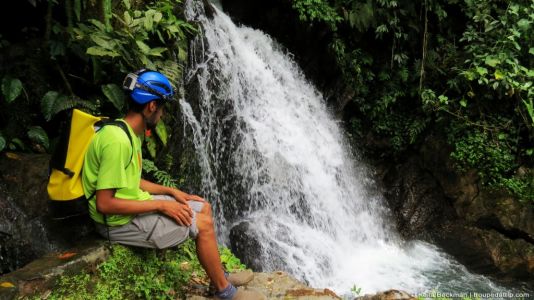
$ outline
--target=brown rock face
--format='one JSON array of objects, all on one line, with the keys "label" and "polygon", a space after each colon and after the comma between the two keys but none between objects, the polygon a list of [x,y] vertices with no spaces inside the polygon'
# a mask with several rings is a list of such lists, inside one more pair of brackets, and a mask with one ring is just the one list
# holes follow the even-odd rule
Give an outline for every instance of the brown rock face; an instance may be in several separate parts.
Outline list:
[{"label": "brown rock face", "polygon": [[470,171],[465,174],[459,174],[455,171],[454,164],[449,158],[450,148],[445,144],[435,140],[428,140],[420,153],[415,154],[399,164],[392,166],[384,172],[383,181],[387,188],[386,196],[396,217],[399,230],[405,237],[426,239],[437,243],[473,270],[495,276],[506,281],[523,280],[532,280],[534,276],[532,265],[534,260],[534,211],[532,205],[522,203],[505,193],[486,189],[480,185],[475,171]]}]

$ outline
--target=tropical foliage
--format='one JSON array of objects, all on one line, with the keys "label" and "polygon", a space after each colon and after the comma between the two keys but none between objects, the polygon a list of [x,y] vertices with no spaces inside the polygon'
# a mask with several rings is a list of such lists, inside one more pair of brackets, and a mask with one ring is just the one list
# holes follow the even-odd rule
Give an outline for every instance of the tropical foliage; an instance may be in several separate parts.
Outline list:
[{"label": "tropical foliage", "polygon": [[534,90],[532,86],[534,79],[534,2],[523,0],[504,1],[500,0],[427,0],[418,2],[397,0],[294,0],[293,6],[303,22],[329,28],[332,34],[330,47],[348,87],[355,93],[347,113],[353,135],[359,137],[369,134],[388,141],[390,151],[382,152],[384,156],[398,156],[421,145],[429,135],[446,139],[451,147],[451,157],[456,161],[459,172],[476,168],[483,184],[495,188],[506,188],[523,199],[534,200]]},{"label": "tropical foliage", "polygon": [[[63,112],[72,108],[79,108],[95,115],[105,115],[111,117],[120,117],[126,111],[126,99],[120,86],[125,74],[143,67],[157,69],[169,77],[174,86],[180,86],[182,66],[187,56],[187,41],[189,36],[195,33],[195,28],[181,17],[183,9],[179,0],[146,1],[122,0],[118,1],[104,0],[95,1],[79,0],[58,1],[50,0],[41,2],[29,1],[36,11],[44,11],[45,28],[26,26],[11,37],[0,37],[0,50],[8,54],[18,47],[22,47],[28,56],[21,57],[0,67],[2,98],[0,105],[2,120],[0,124],[0,151],[7,150],[52,152],[57,139],[59,123],[64,116]],[[150,137],[146,137],[146,154],[154,160],[157,153],[167,144],[168,132],[164,119]],[[23,37],[23,42],[16,39],[17,34]],[[37,32],[34,35],[25,32]],[[32,45],[36,45],[37,49],[32,49]]]}]

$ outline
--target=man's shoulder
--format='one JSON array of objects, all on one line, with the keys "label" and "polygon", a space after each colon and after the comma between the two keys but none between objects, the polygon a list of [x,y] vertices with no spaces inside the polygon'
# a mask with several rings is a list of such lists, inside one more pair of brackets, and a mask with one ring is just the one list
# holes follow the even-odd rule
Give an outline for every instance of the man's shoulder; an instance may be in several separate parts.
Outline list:
[{"label": "man's shoulder", "polygon": [[95,138],[98,139],[101,144],[125,144],[130,145],[131,143],[129,138],[126,132],[120,127],[116,125],[108,124],[100,129],[97,133]]}]

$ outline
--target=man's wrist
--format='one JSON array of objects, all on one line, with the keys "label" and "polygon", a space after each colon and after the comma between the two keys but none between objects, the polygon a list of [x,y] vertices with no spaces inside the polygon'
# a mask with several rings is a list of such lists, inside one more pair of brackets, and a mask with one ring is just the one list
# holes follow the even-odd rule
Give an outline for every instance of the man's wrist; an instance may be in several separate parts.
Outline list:
[{"label": "man's wrist", "polygon": [[155,201],[156,203],[156,211],[161,213],[162,212],[163,212],[164,201],[157,200]]},{"label": "man's wrist", "polygon": [[173,194],[173,190],[175,190],[171,187],[164,186],[164,194],[172,196]]}]

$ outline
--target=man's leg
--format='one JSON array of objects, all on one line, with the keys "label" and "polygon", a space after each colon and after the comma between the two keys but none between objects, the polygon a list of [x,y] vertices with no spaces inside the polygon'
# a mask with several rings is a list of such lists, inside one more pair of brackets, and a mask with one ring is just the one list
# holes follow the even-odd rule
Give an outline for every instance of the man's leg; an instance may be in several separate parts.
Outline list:
[{"label": "man's leg", "polygon": [[227,287],[229,283],[226,278],[223,270],[218,249],[214,227],[213,220],[209,214],[201,213],[197,215],[197,226],[199,231],[196,240],[195,239],[196,245],[197,255],[201,264],[217,290],[221,290]]}]

